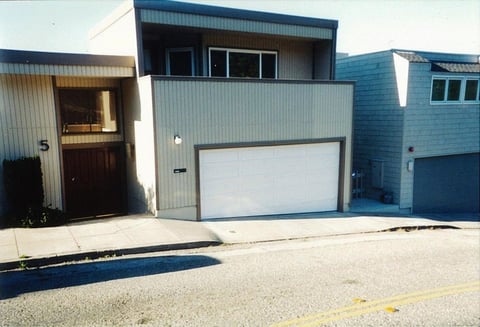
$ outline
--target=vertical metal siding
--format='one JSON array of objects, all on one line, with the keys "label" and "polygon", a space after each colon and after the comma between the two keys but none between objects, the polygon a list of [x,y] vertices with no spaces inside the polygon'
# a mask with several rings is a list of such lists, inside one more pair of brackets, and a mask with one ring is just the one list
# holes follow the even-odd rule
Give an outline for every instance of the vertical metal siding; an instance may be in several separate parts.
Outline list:
[{"label": "vertical metal siding", "polygon": [[0,63],[0,73],[5,74],[21,74],[44,75],[53,75],[76,76],[95,76],[104,77],[108,76],[117,77],[121,76],[125,77],[134,75],[134,68],[128,67],[101,66],[71,65],[52,64],[50,65],[7,63]]},{"label": "vertical metal siding", "polygon": [[332,39],[333,35],[332,29],[326,28],[264,22],[244,19],[238,19],[200,15],[182,13],[166,12],[156,10],[140,9],[141,21],[147,23],[151,23],[202,28],[220,30],[239,31],[243,32],[267,34],[291,36],[309,38]]},{"label": "vertical metal siding", "polygon": [[[351,141],[353,84],[273,83],[212,81],[205,80],[192,81],[155,80],[154,87],[157,139],[159,185],[160,209],[196,206],[194,144],[209,144],[290,140],[302,140],[338,137],[346,137],[346,154],[351,152]],[[350,156],[346,155],[345,166],[345,191],[344,198],[348,207],[350,196]],[[173,137],[177,133],[184,139],[182,145],[173,145]],[[187,174],[173,174],[174,168],[187,168]]]},{"label": "vertical metal siding", "polygon": [[[45,76],[23,75],[5,75],[1,74],[0,80],[0,163],[4,159],[16,159],[21,157],[38,155],[41,159],[45,197],[45,204],[50,204],[54,207],[61,207],[61,182],[59,156],[59,151],[52,84],[51,77]],[[2,177],[3,173],[0,173],[0,214],[4,212],[5,202]],[[47,139],[50,147],[49,151],[40,151],[39,141],[43,139]]]}]

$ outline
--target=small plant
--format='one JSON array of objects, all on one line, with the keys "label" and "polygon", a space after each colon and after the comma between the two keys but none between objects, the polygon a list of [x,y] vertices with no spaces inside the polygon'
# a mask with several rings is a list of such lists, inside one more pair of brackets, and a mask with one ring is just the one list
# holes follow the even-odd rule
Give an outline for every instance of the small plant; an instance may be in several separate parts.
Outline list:
[{"label": "small plant", "polygon": [[20,218],[20,223],[21,227],[29,228],[36,227],[49,227],[61,225],[66,222],[66,218],[63,212],[57,208],[55,210],[49,206],[46,207],[32,208],[30,206],[24,216]]},{"label": "small plant", "polygon": [[24,270],[28,268],[28,264],[24,261],[20,261],[19,264],[19,269]]}]

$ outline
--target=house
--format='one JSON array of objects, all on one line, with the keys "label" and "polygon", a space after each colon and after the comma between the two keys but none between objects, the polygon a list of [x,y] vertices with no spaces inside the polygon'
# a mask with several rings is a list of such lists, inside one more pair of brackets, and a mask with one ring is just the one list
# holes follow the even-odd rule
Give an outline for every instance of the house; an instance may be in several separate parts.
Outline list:
[{"label": "house", "polygon": [[150,212],[158,217],[196,219],[327,211],[349,211],[354,82],[335,81],[335,56],[337,21],[164,1],[127,1],[91,31],[91,54],[60,54],[0,50],[0,127],[4,135],[0,142],[0,160],[35,155],[41,156],[46,192],[46,202],[63,209],[73,218],[127,213]]},{"label": "house", "polygon": [[354,111],[354,127],[353,168],[363,174],[364,196],[379,200],[382,194],[393,195],[393,201],[402,209],[416,213],[435,212],[479,212],[480,100],[479,96],[480,56],[403,50],[395,49],[339,59],[337,65],[337,78],[356,80],[356,89]]}]

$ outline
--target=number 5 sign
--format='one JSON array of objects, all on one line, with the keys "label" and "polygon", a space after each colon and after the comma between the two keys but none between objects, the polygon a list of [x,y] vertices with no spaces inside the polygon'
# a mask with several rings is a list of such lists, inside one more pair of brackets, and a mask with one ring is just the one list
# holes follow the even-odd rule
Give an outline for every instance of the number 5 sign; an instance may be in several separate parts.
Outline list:
[{"label": "number 5 sign", "polygon": [[39,145],[40,143],[40,150],[43,151],[48,151],[50,147],[48,143],[48,140],[40,140]]}]

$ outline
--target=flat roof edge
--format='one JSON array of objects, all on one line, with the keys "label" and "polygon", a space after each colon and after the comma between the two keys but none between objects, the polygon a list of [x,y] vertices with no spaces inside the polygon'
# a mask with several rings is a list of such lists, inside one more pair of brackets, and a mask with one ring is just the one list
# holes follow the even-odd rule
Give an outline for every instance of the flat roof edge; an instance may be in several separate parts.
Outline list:
[{"label": "flat roof edge", "polygon": [[70,65],[93,66],[123,67],[134,68],[135,66],[135,60],[133,56],[119,56],[105,55],[85,54],[50,52],[28,51],[22,50],[0,49],[0,62],[6,63],[29,64],[58,65]]},{"label": "flat roof edge", "polygon": [[161,0],[162,1],[148,0],[134,0],[134,7],[140,9],[155,10],[208,16],[229,18],[249,20],[271,23],[306,26],[323,28],[338,29],[338,21],[336,20],[290,15],[257,11],[241,9],[221,7],[208,5],[201,5],[181,2]]}]

